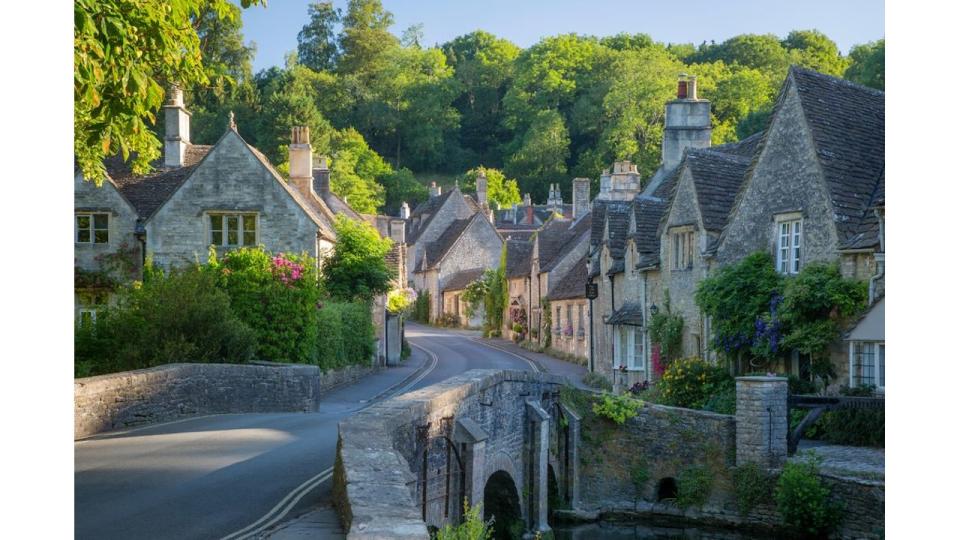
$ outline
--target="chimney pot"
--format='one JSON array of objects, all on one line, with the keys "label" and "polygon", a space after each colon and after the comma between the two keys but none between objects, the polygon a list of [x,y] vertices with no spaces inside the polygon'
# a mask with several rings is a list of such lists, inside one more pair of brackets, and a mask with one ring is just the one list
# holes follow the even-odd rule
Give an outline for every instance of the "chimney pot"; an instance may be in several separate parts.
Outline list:
[{"label": "chimney pot", "polygon": [[405,200],[401,205],[400,210],[400,218],[405,220],[410,218],[410,209],[408,204]]},{"label": "chimney pot", "polygon": [[441,195],[441,187],[437,185],[435,181],[432,181],[430,185],[430,196],[431,198],[436,197]]}]

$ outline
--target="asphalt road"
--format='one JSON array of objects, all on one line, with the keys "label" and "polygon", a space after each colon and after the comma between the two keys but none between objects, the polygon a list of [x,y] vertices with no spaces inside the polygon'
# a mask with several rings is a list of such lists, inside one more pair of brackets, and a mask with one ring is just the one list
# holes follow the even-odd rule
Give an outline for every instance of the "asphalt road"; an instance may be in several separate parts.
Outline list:
[{"label": "asphalt road", "polygon": [[[287,517],[329,499],[331,481],[317,475],[333,466],[337,437],[337,423],[368,404],[369,400],[412,374],[416,366],[432,364],[430,356],[414,346],[414,354],[404,367],[386,370],[324,396],[318,413],[297,413],[210,415],[99,436],[75,442],[75,538],[80,539],[195,539],[242,538],[236,531],[254,532],[285,510]],[[530,370],[534,367],[522,358],[473,342],[468,334],[408,324],[406,334],[409,342],[436,354],[437,364],[413,385],[402,385],[395,390],[406,391],[433,384],[471,369],[488,368]],[[269,514],[271,519],[261,521],[255,528],[247,527]]]}]

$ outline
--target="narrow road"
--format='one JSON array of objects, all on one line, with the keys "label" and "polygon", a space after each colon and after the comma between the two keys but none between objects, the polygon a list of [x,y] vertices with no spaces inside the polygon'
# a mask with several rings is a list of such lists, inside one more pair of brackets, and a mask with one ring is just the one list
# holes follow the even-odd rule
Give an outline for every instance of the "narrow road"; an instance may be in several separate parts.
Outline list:
[{"label": "narrow road", "polygon": [[406,334],[415,351],[404,367],[389,369],[324,395],[317,413],[238,414],[205,416],[95,437],[75,442],[75,538],[80,539],[242,539],[285,517],[329,499],[329,470],[334,463],[338,422],[369,404],[369,400],[412,375],[420,364],[429,369],[410,382],[393,389],[393,393],[414,390],[476,368],[531,370],[535,367],[523,358],[474,342],[470,334],[408,324]]}]

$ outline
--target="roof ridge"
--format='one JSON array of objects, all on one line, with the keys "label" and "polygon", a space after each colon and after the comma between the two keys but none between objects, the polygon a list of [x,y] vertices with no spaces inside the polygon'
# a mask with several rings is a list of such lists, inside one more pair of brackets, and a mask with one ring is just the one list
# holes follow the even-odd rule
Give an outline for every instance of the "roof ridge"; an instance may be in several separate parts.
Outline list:
[{"label": "roof ridge", "polygon": [[853,89],[864,91],[879,96],[885,97],[885,91],[873,88],[839,77],[827,74],[795,64],[791,64],[790,71],[796,73],[800,73],[831,81],[845,85]]}]

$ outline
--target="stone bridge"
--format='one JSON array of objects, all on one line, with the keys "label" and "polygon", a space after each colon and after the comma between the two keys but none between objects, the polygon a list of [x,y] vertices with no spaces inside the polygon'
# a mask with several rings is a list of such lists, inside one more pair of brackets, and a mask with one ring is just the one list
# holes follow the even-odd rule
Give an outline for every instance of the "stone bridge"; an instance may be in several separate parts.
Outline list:
[{"label": "stone bridge", "polygon": [[579,438],[580,419],[559,401],[562,378],[548,374],[497,370],[472,370],[447,381],[376,404],[340,424],[337,459],[334,475],[334,497],[350,538],[428,538],[428,528],[458,522],[465,504],[483,503],[485,516],[496,515],[497,523],[529,531],[549,531],[547,520],[551,504],[559,502],[576,508],[579,496],[577,442]]}]

